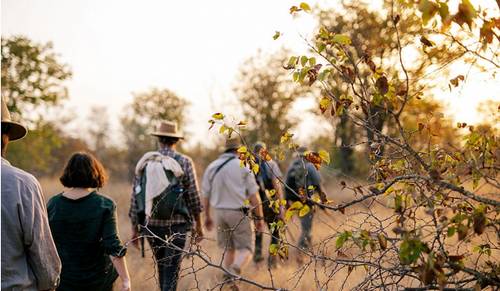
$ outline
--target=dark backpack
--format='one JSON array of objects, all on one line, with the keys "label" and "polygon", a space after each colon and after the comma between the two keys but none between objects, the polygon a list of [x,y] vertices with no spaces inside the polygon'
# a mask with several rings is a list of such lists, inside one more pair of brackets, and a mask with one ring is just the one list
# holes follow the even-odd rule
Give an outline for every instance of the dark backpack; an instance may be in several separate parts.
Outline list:
[{"label": "dark backpack", "polygon": [[[178,214],[182,215],[189,219],[189,212],[184,199],[184,188],[179,178],[178,178],[169,170],[165,170],[165,174],[170,182],[170,185],[159,195],[153,199],[151,214],[151,219],[155,219],[166,220],[172,218],[173,215]],[[140,225],[145,225],[145,219],[146,195],[145,193],[147,178],[145,167],[139,183],[140,187],[139,191],[134,192],[136,196],[137,212]]]},{"label": "dark backpack", "polygon": [[272,172],[268,163],[264,162],[259,159],[256,159],[256,161],[259,165],[259,171],[255,176],[256,181],[258,186],[259,186],[259,193],[262,201],[267,201],[268,199],[266,194],[266,190],[270,190],[275,188],[274,187],[272,176]]},{"label": "dark backpack", "polygon": [[296,194],[299,194],[299,189],[303,188],[305,193],[311,192],[306,189],[308,188],[306,174],[307,176],[307,166],[306,168],[302,159],[296,159],[292,164],[289,169],[287,173],[285,182],[288,187],[285,187],[285,199],[289,201],[299,201],[302,199]]}]

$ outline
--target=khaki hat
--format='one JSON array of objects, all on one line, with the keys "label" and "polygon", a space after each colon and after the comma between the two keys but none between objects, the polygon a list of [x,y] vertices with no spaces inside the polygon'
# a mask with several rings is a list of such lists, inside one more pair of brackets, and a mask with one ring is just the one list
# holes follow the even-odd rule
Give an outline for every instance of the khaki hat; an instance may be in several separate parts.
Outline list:
[{"label": "khaki hat", "polygon": [[6,133],[9,137],[10,141],[12,141],[20,139],[27,135],[27,128],[19,123],[15,122],[14,123],[11,119],[10,113],[4,100],[2,98],[1,102],[2,104],[1,113],[1,117],[2,127],[4,130],[6,126],[7,128],[7,133]]},{"label": "khaki hat", "polygon": [[168,121],[162,121],[155,132],[152,132],[151,135],[155,136],[159,136],[172,137],[181,139],[184,138],[182,134],[178,131],[177,124],[176,122]]},{"label": "khaki hat", "polygon": [[225,149],[228,150],[232,150],[237,149],[241,146],[241,142],[239,138],[229,138],[231,139],[226,139],[225,145]]}]

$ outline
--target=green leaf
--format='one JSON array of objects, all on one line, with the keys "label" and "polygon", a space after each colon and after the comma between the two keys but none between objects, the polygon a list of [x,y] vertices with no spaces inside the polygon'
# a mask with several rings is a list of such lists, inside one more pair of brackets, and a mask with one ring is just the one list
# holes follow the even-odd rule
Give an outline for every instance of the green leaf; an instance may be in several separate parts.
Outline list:
[{"label": "green leaf", "polygon": [[273,36],[273,40],[277,40],[280,36],[282,34],[278,31],[275,31],[275,34]]},{"label": "green leaf", "polygon": [[336,240],[336,247],[337,249],[342,248],[342,247],[347,240],[352,236],[352,233],[349,231],[345,231],[339,235]]},{"label": "green leaf", "polygon": [[336,34],[332,39],[333,42],[338,44],[345,45],[349,45],[351,44],[351,40],[349,36],[344,35],[340,34]]},{"label": "green leaf", "polygon": [[301,56],[300,61],[301,65],[304,66],[307,64],[308,60],[309,59],[305,56]]},{"label": "green leaf", "polygon": [[309,58],[309,63],[311,66],[315,66],[316,64],[316,59],[314,57],[310,57],[312,58]]},{"label": "green leaf", "polygon": [[449,226],[451,227],[448,227],[447,231],[447,235],[448,237],[452,237],[455,233],[456,232],[456,228],[453,226]]}]

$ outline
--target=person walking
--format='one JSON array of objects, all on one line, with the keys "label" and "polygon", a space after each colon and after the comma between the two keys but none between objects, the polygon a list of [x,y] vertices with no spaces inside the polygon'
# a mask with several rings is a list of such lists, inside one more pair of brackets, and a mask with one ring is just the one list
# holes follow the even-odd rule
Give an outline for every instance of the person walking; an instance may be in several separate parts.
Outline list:
[{"label": "person walking", "polygon": [[240,166],[237,150],[241,146],[238,139],[227,139],[225,148],[225,152],[208,166],[203,176],[202,187],[202,192],[204,199],[204,207],[206,215],[205,226],[209,231],[215,226],[211,211],[213,207],[217,234],[218,246],[225,251],[223,266],[234,275],[239,275],[251,258],[254,248],[254,235],[252,221],[249,215],[249,209],[246,205],[245,200],[253,207],[256,215],[255,228],[260,232],[263,226],[263,216],[261,203],[258,191],[258,187],[253,174],[248,168]]},{"label": "person walking", "polygon": [[16,122],[12,121],[6,104],[2,98],[1,105],[1,153],[2,157],[1,168],[1,290],[50,290],[57,287],[61,270],[61,264],[50,230],[41,186],[34,176],[20,169],[13,166],[5,159],[8,143],[21,139],[28,133],[26,127]]},{"label": "person walking", "polygon": [[[264,219],[270,231],[272,228],[271,224],[276,223],[280,220],[283,220],[284,206],[278,202],[278,207],[270,208],[270,201],[280,201],[283,199],[282,188],[279,180],[282,179],[282,173],[276,161],[272,160],[267,153],[266,143],[258,142],[254,146],[253,151],[256,161],[259,166],[259,172],[254,176],[259,187],[259,194],[262,204]],[[254,262],[259,262],[263,260],[262,249],[263,232],[256,232],[255,237],[255,250],[253,258]],[[278,244],[280,238],[278,228],[275,228],[271,234],[270,245],[274,244]],[[268,255],[268,266],[272,267],[276,267],[277,261],[277,256],[272,256]]]},{"label": "person walking", "polygon": [[158,151],[146,153],[137,163],[129,216],[132,224],[133,242],[137,245],[140,238],[146,236],[154,255],[157,266],[160,289],[164,291],[176,291],[182,257],[188,232],[192,231],[195,243],[199,243],[203,237],[203,229],[200,216],[202,209],[194,165],[191,158],[176,151],[176,145],[183,136],[177,131],[177,123],[169,121],[163,121],[152,135],[158,138],[159,147]]},{"label": "person walking", "polygon": [[[285,182],[288,187],[285,187],[285,198],[289,204],[290,204],[296,201],[303,201],[304,197],[300,197],[300,193],[304,193],[307,199],[311,198],[314,193],[323,193],[320,174],[313,164],[305,159],[304,155],[307,149],[301,146],[297,151],[297,157],[292,162],[287,170],[286,175]],[[300,248],[307,249],[311,247],[312,243],[312,237],[311,237],[314,212],[313,203],[306,201],[305,203],[311,207],[311,210],[304,216],[300,218],[301,226],[302,229],[298,244]]]},{"label": "person walking", "polygon": [[130,279],[125,259],[126,249],[119,240],[116,222],[116,204],[112,199],[101,194],[95,190],[103,187],[107,179],[105,171],[100,162],[90,154],[78,152],[72,155],[65,167],[60,180],[65,190],[50,199],[47,206],[50,226],[62,263],[61,281],[57,291],[113,290],[113,284],[117,277],[121,277],[121,286],[119,290],[126,291],[131,290]]}]

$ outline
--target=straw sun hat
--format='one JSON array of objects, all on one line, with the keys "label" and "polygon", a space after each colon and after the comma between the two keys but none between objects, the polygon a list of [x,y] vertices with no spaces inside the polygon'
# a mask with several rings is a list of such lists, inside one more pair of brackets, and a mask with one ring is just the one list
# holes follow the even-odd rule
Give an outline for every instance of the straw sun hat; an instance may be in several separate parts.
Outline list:
[{"label": "straw sun hat", "polygon": [[155,131],[149,134],[152,134],[150,135],[161,137],[159,136],[170,137],[178,138],[180,139],[184,138],[182,134],[178,131],[178,127],[176,122],[168,121],[162,121]]},{"label": "straw sun hat", "polygon": [[21,124],[16,122],[12,121],[10,113],[4,100],[2,99],[1,103],[2,103],[1,113],[1,117],[2,129],[7,131],[7,135],[9,136],[10,141],[12,141],[20,139],[24,137],[27,133],[27,128]]}]

